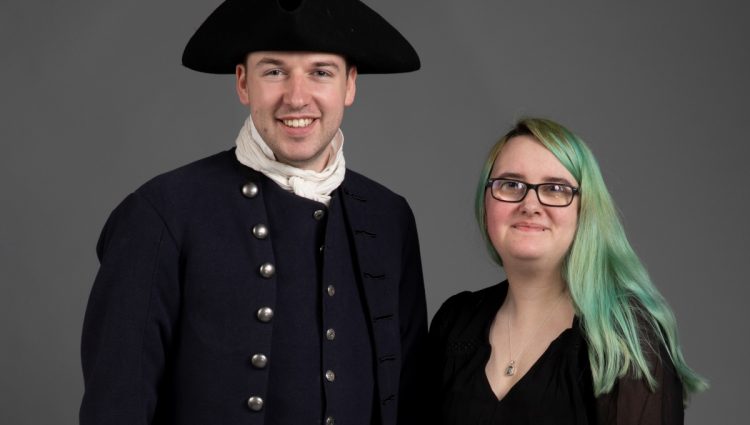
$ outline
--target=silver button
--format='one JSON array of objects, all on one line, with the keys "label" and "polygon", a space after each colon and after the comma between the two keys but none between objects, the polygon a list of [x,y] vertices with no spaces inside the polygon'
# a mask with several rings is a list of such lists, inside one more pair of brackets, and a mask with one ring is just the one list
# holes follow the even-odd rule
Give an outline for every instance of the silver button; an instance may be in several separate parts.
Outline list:
[{"label": "silver button", "polygon": [[248,399],[247,403],[249,408],[253,411],[258,411],[262,410],[264,403],[263,399],[257,396],[253,396]]},{"label": "silver button", "polygon": [[315,210],[313,214],[313,218],[316,220],[321,220],[325,215],[325,211],[321,209],[317,210]]},{"label": "silver button", "polygon": [[331,370],[327,370],[325,373],[325,379],[329,382],[334,382],[335,378],[335,373]]},{"label": "silver button", "polygon": [[268,228],[266,225],[262,224],[256,224],[252,229],[252,234],[258,239],[265,239],[268,235]]},{"label": "silver button", "polygon": [[259,190],[258,185],[253,182],[249,182],[242,186],[242,193],[245,197],[249,198],[253,198],[258,195]]},{"label": "silver button", "polygon": [[328,425],[335,425],[335,421],[333,417],[332,416],[328,416],[325,421],[325,424]]},{"label": "silver button", "polygon": [[327,294],[332,297],[333,296],[334,296],[336,291],[334,285],[328,285],[327,288]]},{"label": "silver button", "polygon": [[267,356],[261,353],[257,353],[259,354],[254,354],[251,359],[251,363],[255,368],[262,369],[266,367],[268,361]]},{"label": "silver button", "polygon": [[262,277],[266,278],[270,278],[274,275],[275,271],[275,267],[270,263],[265,263],[260,266],[259,271]]},{"label": "silver button", "polygon": [[261,307],[257,312],[257,318],[262,322],[267,323],[271,321],[273,317],[274,313],[272,309],[269,307]]},{"label": "silver button", "polygon": [[326,331],[326,336],[327,340],[332,341],[335,339],[336,335],[335,330],[331,328]]},{"label": "silver button", "polygon": [[321,245],[319,248],[319,250],[322,254],[323,253],[326,247],[325,245]]}]

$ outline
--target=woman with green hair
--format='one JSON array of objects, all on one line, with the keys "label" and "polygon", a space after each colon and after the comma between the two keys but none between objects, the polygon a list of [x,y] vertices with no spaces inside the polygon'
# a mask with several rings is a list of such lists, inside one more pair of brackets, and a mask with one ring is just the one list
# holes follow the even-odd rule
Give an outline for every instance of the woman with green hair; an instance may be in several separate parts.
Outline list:
[{"label": "woman with green hair", "polygon": [[491,150],[481,175],[476,198],[476,216],[492,257],[505,271],[507,281],[476,292],[462,292],[448,299],[434,317],[430,330],[432,391],[437,424],[682,424],[687,397],[708,385],[687,366],[680,349],[674,315],[629,244],[592,152],[580,139],[564,127],[547,119],[520,120]]}]

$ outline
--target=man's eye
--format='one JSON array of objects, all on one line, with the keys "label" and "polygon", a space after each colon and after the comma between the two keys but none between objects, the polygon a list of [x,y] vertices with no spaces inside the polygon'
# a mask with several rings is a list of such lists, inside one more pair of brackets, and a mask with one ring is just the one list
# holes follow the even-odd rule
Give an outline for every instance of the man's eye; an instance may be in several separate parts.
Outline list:
[{"label": "man's eye", "polygon": [[323,70],[317,70],[312,73],[317,77],[327,77],[331,76],[330,72]]},{"label": "man's eye", "polygon": [[282,75],[282,71],[278,69],[272,69],[265,72],[265,75],[270,76],[278,76]]}]

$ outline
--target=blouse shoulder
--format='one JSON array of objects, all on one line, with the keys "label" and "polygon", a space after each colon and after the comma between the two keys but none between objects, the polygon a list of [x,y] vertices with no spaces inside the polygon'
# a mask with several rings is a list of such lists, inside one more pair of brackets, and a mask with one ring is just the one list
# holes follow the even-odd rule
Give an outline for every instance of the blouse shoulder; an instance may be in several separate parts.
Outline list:
[{"label": "blouse shoulder", "polygon": [[473,294],[469,291],[463,291],[448,298],[440,307],[436,313],[432,321],[432,325],[440,325],[447,321],[449,322],[464,309],[464,307],[469,301]]},{"label": "blouse shoulder", "polygon": [[503,282],[475,292],[464,291],[452,296],[445,301],[434,316],[430,326],[430,338],[444,341],[458,339],[474,339],[480,336],[483,328],[494,315],[501,304],[507,290],[507,284]]},{"label": "blouse shoulder", "polygon": [[679,425],[684,424],[683,387],[667,349],[658,335],[656,330],[651,327],[643,317],[639,317],[639,324],[641,347],[651,373],[657,385],[652,389],[645,377],[637,375],[631,370],[617,380],[611,392],[602,395],[597,398],[598,424],[620,424],[625,425],[646,424]]}]

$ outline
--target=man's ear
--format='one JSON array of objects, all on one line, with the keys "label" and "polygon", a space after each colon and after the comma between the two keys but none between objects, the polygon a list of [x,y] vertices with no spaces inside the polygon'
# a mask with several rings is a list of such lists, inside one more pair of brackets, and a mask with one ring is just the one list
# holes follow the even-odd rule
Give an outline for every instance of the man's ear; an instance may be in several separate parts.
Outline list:
[{"label": "man's ear", "polygon": [[353,104],[355,98],[356,90],[356,84],[357,70],[356,66],[351,65],[347,72],[346,90],[345,99],[345,106],[349,106]]},{"label": "man's ear", "polygon": [[247,68],[245,64],[237,64],[235,69],[236,81],[236,88],[239,100],[244,105],[249,105],[248,84]]}]

